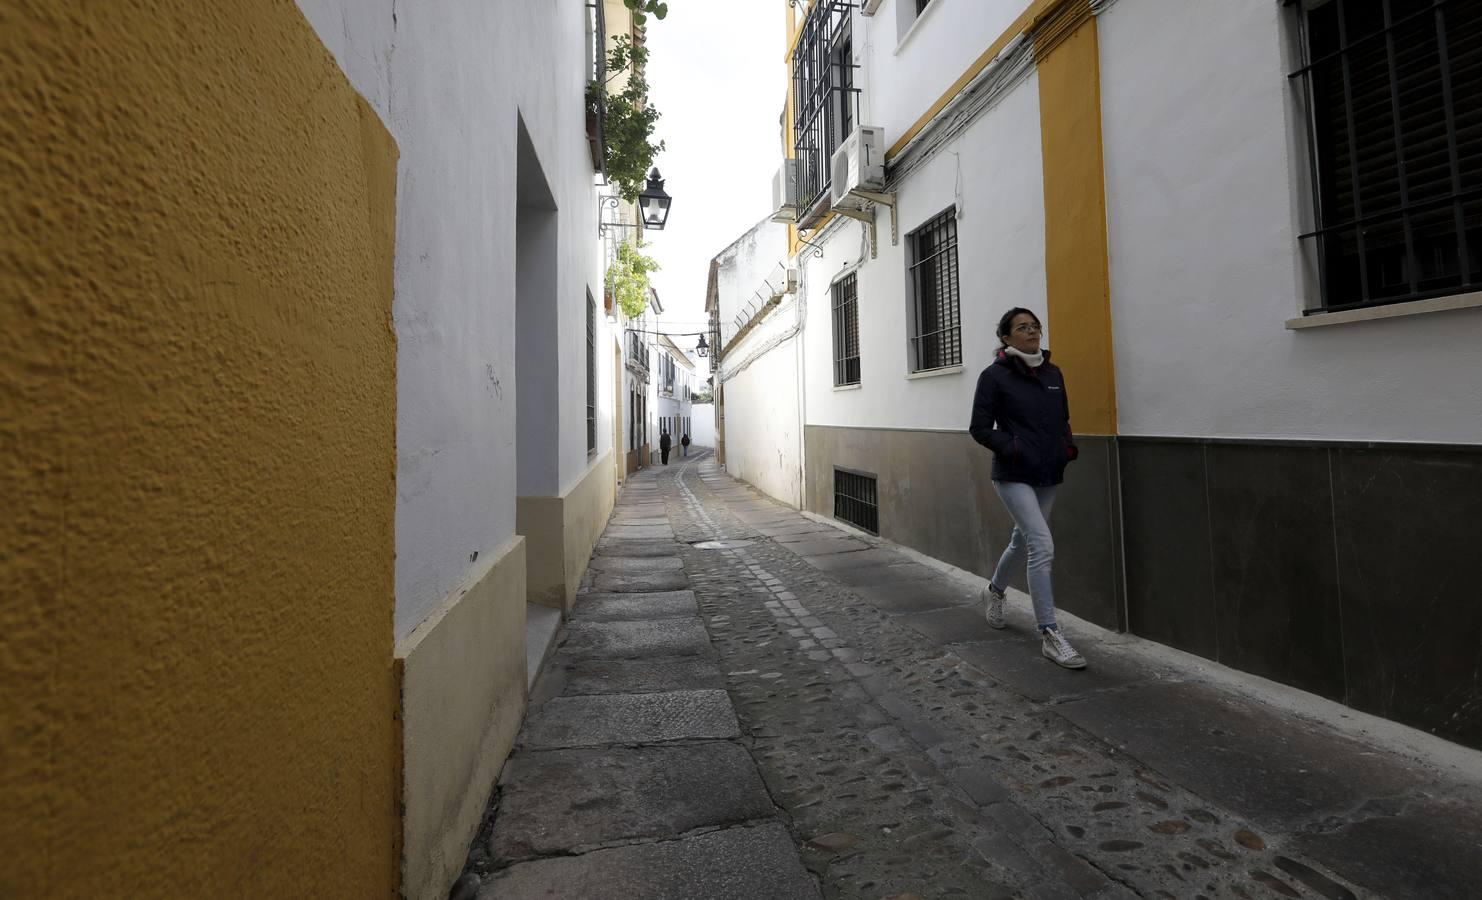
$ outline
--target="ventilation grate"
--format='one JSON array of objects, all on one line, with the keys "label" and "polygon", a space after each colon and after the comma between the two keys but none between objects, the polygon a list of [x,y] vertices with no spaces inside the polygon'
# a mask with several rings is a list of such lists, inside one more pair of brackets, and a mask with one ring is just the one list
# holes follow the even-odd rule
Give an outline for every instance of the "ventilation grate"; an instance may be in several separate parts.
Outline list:
[{"label": "ventilation grate", "polygon": [[834,517],[878,536],[877,480],[875,476],[843,469],[834,468]]}]

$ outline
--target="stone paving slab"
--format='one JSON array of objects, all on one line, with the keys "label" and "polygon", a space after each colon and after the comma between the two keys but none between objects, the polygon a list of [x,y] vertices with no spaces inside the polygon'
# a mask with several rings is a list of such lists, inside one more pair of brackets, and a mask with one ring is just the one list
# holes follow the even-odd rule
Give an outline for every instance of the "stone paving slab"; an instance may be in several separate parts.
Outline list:
[{"label": "stone paving slab", "polygon": [[698,828],[740,824],[776,813],[749,753],[733,742],[709,742],[695,745],[562,750],[521,753],[511,758],[501,774],[500,813],[488,845],[493,860],[500,865],[540,856],[565,855],[624,840],[672,838]]},{"label": "stone paving slab", "polygon": [[568,696],[615,693],[649,693],[681,690],[724,689],[726,680],[709,657],[687,657],[665,657],[628,660],[616,659],[564,661],[559,656],[556,664],[564,666],[564,694]]},{"label": "stone paving slab", "polygon": [[881,585],[916,580],[940,578],[939,573],[925,566],[912,562],[899,562],[885,565],[864,565],[834,570],[829,573],[833,578],[841,583],[852,587]]},{"label": "stone paving slab", "polygon": [[642,593],[578,593],[572,612],[572,621],[587,621],[598,622],[652,620],[674,618],[697,617],[698,609],[694,593],[688,590]]},{"label": "stone paving slab", "polygon": [[592,658],[632,658],[648,656],[683,656],[710,655],[711,649],[708,634],[697,618],[669,618],[650,621],[571,621],[562,650],[568,654],[580,654]]},{"label": "stone paving slab", "polygon": [[595,573],[591,583],[596,591],[633,593],[682,590],[689,587],[688,578],[682,570],[672,570],[638,574],[606,573],[602,572]]},{"label": "stone paving slab", "polygon": [[[840,533],[837,529],[827,528],[815,528],[790,530],[768,536],[780,544],[795,544],[810,541],[830,540],[839,539]],[[757,529],[759,533],[768,534],[764,529]]]},{"label": "stone paving slab", "polygon": [[660,693],[592,695],[554,698],[533,713],[520,737],[521,746],[533,750],[599,746],[607,744],[633,744],[688,740],[721,740],[739,737],[739,727],[726,692],[722,690],[686,690]]},{"label": "stone paving slab", "polygon": [[730,505],[730,510],[736,514],[759,511],[774,512],[784,512],[794,516],[800,515],[797,511],[788,506],[782,505],[778,503],[752,495],[752,499],[737,502]]},{"label": "stone paving slab", "polygon": [[503,900],[545,897],[567,900],[601,900],[620,897],[624,900],[817,900],[822,895],[802,866],[789,833],[778,823],[693,835],[680,840],[600,850],[577,856],[522,863],[501,871],[479,894],[480,900]]},{"label": "stone paving slab", "polygon": [[853,587],[853,592],[881,611],[888,613],[917,613],[969,605],[975,607],[981,617],[983,607],[977,604],[973,592],[938,577],[913,581],[905,581],[882,585]]},{"label": "stone paving slab", "polygon": [[812,556],[869,549],[869,545],[859,541],[847,538],[831,538],[816,540],[802,541],[785,545],[786,549],[801,556]]},{"label": "stone paving slab", "polygon": [[681,548],[673,539],[616,539],[604,537],[599,540],[594,550],[595,558],[610,556],[629,557],[671,557]]},{"label": "stone paving slab", "polygon": [[818,555],[806,557],[806,561],[815,568],[826,572],[841,571],[868,566],[886,566],[908,561],[900,554],[887,549],[873,548],[869,549],[843,553]]},{"label": "stone paving slab", "polygon": [[615,507],[610,520],[608,524],[618,524],[617,520],[637,518],[659,520],[652,524],[670,525],[667,515],[666,506],[661,499],[656,501],[631,504],[620,504]]},{"label": "stone paving slab", "polygon": [[605,531],[604,536],[617,539],[628,538],[672,538],[673,534],[672,528],[668,524],[663,525],[609,525]]},{"label": "stone paving slab", "polygon": [[652,504],[645,504],[641,506],[615,507],[608,522],[607,527],[619,526],[630,527],[673,527],[668,518],[663,501]]},{"label": "stone paving slab", "polygon": [[953,649],[963,660],[1024,697],[1039,702],[1082,695],[1095,691],[1119,688],[1159,675],[1130,662],[1120,654],[1098,652],[1099,646],[1077,645],[1089,661],[1085,670],[1067,670],[1055,665],[1042,656],[1040,639],[1026,628],[1011,627],[997,632],[990,641],[956,645]]},{"label": "stone paving slab", "polygon": [[[1172,683],[1148,685],[1062,704],[1056,709],[1067,719],[1114,743],[1191,791],[1269,828],[1298,829],[1359,807],[1370,799],[1399,795],[1423,783],[1425,776],[1370,753],[1353,741],[1279,711],[1200,685]],[[1348,764],[1337,770],[1330,763],[1341,758]]]},{"label": "stone paving slab", "polygon": [[[1482,897],[1482,807],[1477,798],[1444,797],[1408,803],[1401,809],[1380,802],[1360,811],[1348,825],[1296,835],[1295,846],[1302,854],[1319,858],[1339,873],[1373,890],[1377,895],[1398,900],[1464,900]],[[1309,884],[1311,878],[1295,866],[1278,863],[1288,875]],[[1416,877],[1417,864],[1423,865],[1429,877],[1422,880]]]},{"label": "stone paving slab", "polygon": [[798,521],[798,514],[785,511],[775,510],[770,511],[740,512],[734,512],[735,517],[745,524],[754,527],[764,526],[773,527],[787,523],[793,523]]},{"label": "stone paving slab", "polygon": [[669,522],[666,516],[661,515],[625,514],[627,515],[615,515],[608,525],[643,526],[668,526]]},{"label": "stone paving slab", "polygon": [[[627,574],[636,574],[682,570],[683,566],[682,560],[677,556],[652,556],[624,557],[615,555],[594,557],[588,564],[591,569],[601,572]],[[673,545],[677,551],[678,545]]]},{"label": "stone paving slab", "polygon": [[904,615],[897,621],[922,634],[935,643],[944,645],[966,642],[988,642],[1011,641],[1031,645],[1035,655],[1040,656],[1040,640],[1033,632],[1015,628],[995,629],[989,627],[983,610],[979,605],[954,607]]},{"label": "stone paving slab", "polygon": [[795,515],[774,524],[756,526],[755,530],[772,537],[782,536],[800,532],[810,532],[839,534],[837,530],[830,528],[812,520]]}]

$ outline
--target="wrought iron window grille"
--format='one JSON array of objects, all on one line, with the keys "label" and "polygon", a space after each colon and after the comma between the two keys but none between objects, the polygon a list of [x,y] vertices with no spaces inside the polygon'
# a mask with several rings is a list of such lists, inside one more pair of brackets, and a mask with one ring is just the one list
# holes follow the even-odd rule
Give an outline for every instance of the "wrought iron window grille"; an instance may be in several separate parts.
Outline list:
[{"label": "wrought iron window grille", "polygon": [[831,288],[834,361],[834,386],[854,385],[860,383],[860,349],[858,331],[857,279],[855,274],[851,273],[833,284]]},{"label": "wrought iron window grille", "polygon": [[823,199],[830,187],[832,155],[859,120],[859,89],[855,86],[852,38],[851,12],[857,4],[843,0],[816,0],[802,25],[798,42],[793,52],[793,154],[798,166],[798,202],[805,218]]},{"label": "wrought iron window grille", "polygon": [[962,352],[956,208],[941,213],[908,235],[908,243],[912,261],[909,266],[912,289],[911,371],[916,372],[961,365]]},{"label": "wrought iron window grille", "polygon": [[841,468],[834,467],[834,517],[875,535],[879,535],[879,523],[876,476]]},{"label": "wrought iron window grille", "polygon": [[1302,64],[1290,77],[1305,108],[1315,227],[1298,237],[1318,279],[1319,303],[1306,314],[1381,305],[1482,290],[1482,101],[1482,0],[1427,0],[1413,3],[1396,0],[1287,0],[1297,24]]}]

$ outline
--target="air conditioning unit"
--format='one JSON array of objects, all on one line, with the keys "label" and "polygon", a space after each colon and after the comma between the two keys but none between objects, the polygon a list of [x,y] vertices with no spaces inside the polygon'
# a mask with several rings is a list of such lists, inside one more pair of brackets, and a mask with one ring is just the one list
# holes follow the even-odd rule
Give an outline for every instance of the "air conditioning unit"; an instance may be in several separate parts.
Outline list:
[{"label": "air conditioning unit", "polygon": [[864,0],[861,9],[861,14],[866,17],[873,16],[878,9],[882,4],[884,0]]},{"label": "air conditioning unit", "polygon": [[850,194],[857,190],[878,190],[884,186],[884,157],[885,149],[883,128],[876,126],[858,126],[834,153],[831,160],[831,206],[836,209],[863,209],[870,201]]},{"label": "air conditioning unit", "polygon": [[798,159],[784,159],[773,179],[773,204],[774,212],[771,217],[772,222],[794,224],[798,219]]}]

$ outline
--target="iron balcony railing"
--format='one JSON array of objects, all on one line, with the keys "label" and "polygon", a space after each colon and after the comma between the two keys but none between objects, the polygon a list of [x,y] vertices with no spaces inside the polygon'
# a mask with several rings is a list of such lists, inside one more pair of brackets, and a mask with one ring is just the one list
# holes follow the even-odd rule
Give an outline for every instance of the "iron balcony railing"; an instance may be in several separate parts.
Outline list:
[{"label": "iron balcony railing", "polygon": [[857,5],[846,0],[816,0],[805,21],[792,58],[794,115],[793,126],[794,156],[797,161],[798,204],[804,220],[820,205],[831,186],[830,162],[833,153],[859,122],[859,90],[855,86],[852,40],[851,10]]},{"label": "iron balcony railing", "polygon": [[647,374],[651,369],[650,349],[644,341],[641,334],[630,331],[627,336],[628,341],[627,352],[627,364],[632,368]]}]

